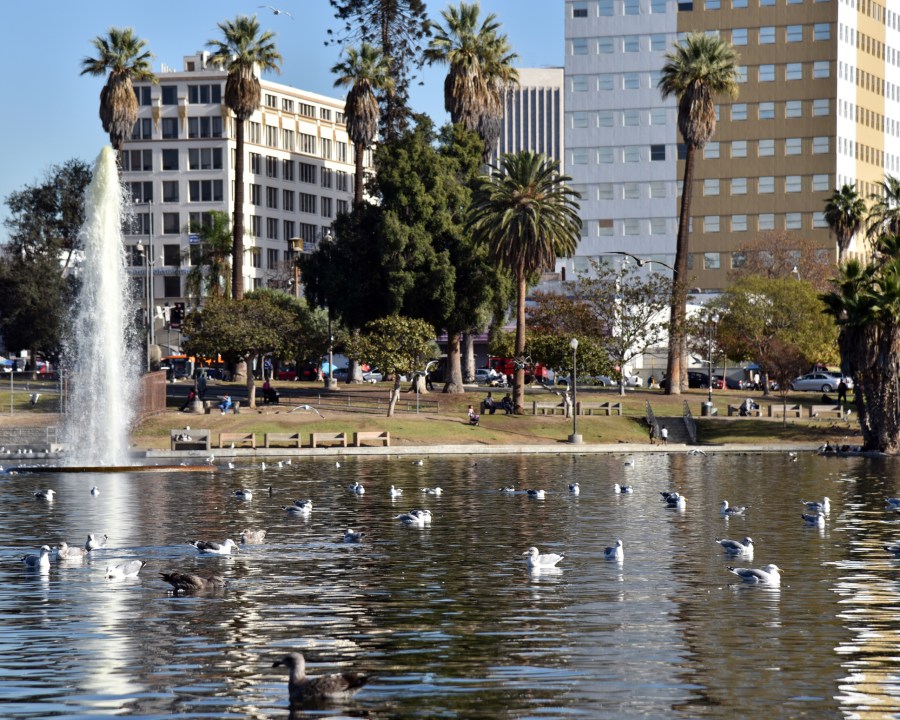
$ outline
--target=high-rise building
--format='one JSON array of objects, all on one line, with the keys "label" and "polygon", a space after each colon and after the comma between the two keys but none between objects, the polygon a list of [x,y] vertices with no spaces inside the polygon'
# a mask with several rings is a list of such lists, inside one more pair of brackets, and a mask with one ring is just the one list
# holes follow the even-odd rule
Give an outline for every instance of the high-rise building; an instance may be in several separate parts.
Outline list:
[{"label": "high-rise building", "polygon": [[767,233],[778,232],[784,243],[803,236],[822,249],[822,258],[835,259],[835,244],[823,215],[825,202],[836,186],[855,182],[860,195],[868,197],[887,173],[897,173],[896,139],[900,130],[900,84],[891,83],[888,68],[900,65],[900,14],[869,0],[565,0],[566,169],[583,195],[584,231],[573,268],[585,268],[588,257],[600,257],[619,250],[673,264],[683,165],[675,99],[661,100],[657,87],[665,53],[683,34],[692,31],[718,33],[739,52],[739,97],[717,98],[718,130],[697,159],[693,190],[689,263],[692,285],[713,290],[727,285],[729,271],[747,260],[740,250]]},{"label": "high-rise building", "polygon": [[500,155],[526,150],[543,154],[560,163],[560,169],[564,172],[563,141],[563,121],[564,115],[563,92],[564,68],[517,68],[519,83],[505,90],[503,99],[504,111],[500,138],[492,162],[496,163]]},{"label": "high-rise building", "polygon": [[[184,70],[177,72],[163,66],[158,85],[135,83],[140,112],[132,137],[122,148],[123,180],[134,201],[134,221],[126,230],[126,244],[131,255],[136,281],[143,276],[143,254],[136,251],[137,242],[153,248],[152,299],[157,306],[187,299],[184,280],[195,258],[196,236],[189,231],[190,224],[204,224],[212,210],[233,214],[234,170],[235,155],[234,118],[224,103],[226,72],[210,65],[208,52],[184,58]],[[337,214],[350,210],[354,185],[354,150],[346,131],[343,101],[261,79],[261,106],[245,124],[245,238],[244,285],[246,290],[289,283],[295,274],[291,270],[298,247],[310,251],[326,234]]]}]

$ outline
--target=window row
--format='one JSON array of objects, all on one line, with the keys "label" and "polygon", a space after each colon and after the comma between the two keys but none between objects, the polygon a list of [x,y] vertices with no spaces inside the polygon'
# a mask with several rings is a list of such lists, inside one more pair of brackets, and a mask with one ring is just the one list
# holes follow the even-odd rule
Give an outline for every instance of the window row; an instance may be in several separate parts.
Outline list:
[{"label": "window row", "polygon": [[569,39],[569,55],[578,55],[628,53],[638,53],[648,51],[666,51],[671,43],[675,41],[675,35],[671,34],[659,33],[661,34],[641,35],[607,36],[575,38]]},{"label": "window row", "polygon": [[732,196],[747,195],[749,191],[755,190],[756,194],[773,194],[777,191],[784,194],[799,193],[805,191],[829,191],[828,174],[806,176],[800,175],[775,176],[745,177],[736,177],[724,179],[712,178],[703,179],[703,196],[718,196],[722,194],[728,194]]},{"label": "window row", "polygon": [[575,0],[571,7],[571,14],[572,18],[610,17],[616,15],[636,16],[642,13],[662,14],[667,11],[668,0],[643,0],[643,9],[641,0]]},{"label": "window row", "polygon": [[610,146],[575,148],[568,151],[568,164],[573,165],[585,165],[623,163],[638,163],[648,161],[666,161],[667,152],[665,144],[655,144],[647,146],[642,145],[636,146],[614,147]]},{"label": "window row", "polygon": [[575,129],[606,127],[664,126],[668,124],[668,115],[675,111],[669,111],[665,108],[640,108],[621,111],[608,110],[590,111],[580,111],[568,113],[568,127]]},{"label": "window row", "polygon": [[882,168],[889,172],[896,172],[898,165],[898,160],[897,156],[874,147],[845,138],[839,137],[837,140],[837,153],[853,158],[858,161],[873,165],[877,167]]},{"label": "window row", "polygon": [[[830,136],[818,136],[814,137],[794,137],[777,140],[785,156],[810,154],[828,154],[831,150]],[[776,156],[776,139],[760,139],[755,141],[735,140],[730,143],[730,158],[739,158],[748,157],[748,150],[755,144],[757,157],[763,157]],[[717,159],[722,157],[722,147],[729,144],[716,141],[707,143],[703,150],[704,159]]]},{"label": "window row", "polygon": [[[180,137],[197,138],[223,138],[223,127],[222,118],[218,116],[212,117],[187,117],[187,135],[183,135],[184,127],[181,119],[165,117],[160,120],[160,132],[159,136],[163,139],[176,139]],[[131,140],[148,140],[153,139],[153,121],[149,118],[139,118],[133,127],[131,136]]]},{"label": "window row", "polygon": [[702,217],[702,229],[704,234],[711,234],[725,231],[736,232],[744,232],[754,229],[758,231],[820,229],[829,227],[823,211],[810,212],[789,212],[781,214],[769,213],[761,213],[757,215],[707,216]]},{"label": "window row", "polygon": [[[222,202],[224,198],[222,180],[191,180],[186,182],[188,202]],[[126,187],[134,203],[149,203],[154,201],[153,181],[140,181],[138,182],[127,182]],[[182,199],[182,183],[176,180],[161,182],[161,203],[179,203]]]},{"label": "window row", "polygon": [[333,217],[334,199],[330,197],[321,197],[310,193],[296,192],[287,189],[250,184],[249,201],[252,206],[264,206],[270,209],[279,209],[289,212],[298,212],[308,214],[315,214],[319,212],[326,217]]},{"label": "window row", "polygon": [[[860,51],[871,55],[880,60],[884,60],[889,64],[896,66],[900,65],[900,50],[876,38],[861,32],[851,26],[840,23],[838,34],[840,41],[848,43]],[[899,16],[894,14],[895,18]]]},{"label": "window row", "polygon": [[[730,108],[730,118],[732,122],[745,121],[754,117],[761,120],[774,119],[779,116],[789,119],[803,117],[806,111],[813,117],[825,117],[831,115],[831,106],[829,98],[818,98],[811,101],[795,100],[787,100],[783,102],[783,112],[776,112],[777,104],[773,102],[747,103],[731,103]],[[717,110],[717,120],[720,114]]]},{"label": "window row", "polygon": [[773,45],[777,43],[801,43],[806,38],[816,41],[825,41],[831,39],[831,23],[824,22],[810,25],[795,24],[780,26],[763,26],[756,28],[734,28],[731,32],[731,43],[735,46],[747,46],[751,40],[755,40],[758,45]]},{"label": "window row", "polygon": [[[760,7],[773,7],[777,5],[776,0],[752,0],[752,4],[750,0],[695,0],[678,0],[678,8],[680,12],[684,12],[693,10],[695,5],[699,8],[702,2],[703,8],[707,10],[717,10],[730,7],[734,9],[739,9],[759,6]],[[805,2],[817,3],[830,2],[830,0],[783,0],[783,4],[788,5],[799,5]]]}]

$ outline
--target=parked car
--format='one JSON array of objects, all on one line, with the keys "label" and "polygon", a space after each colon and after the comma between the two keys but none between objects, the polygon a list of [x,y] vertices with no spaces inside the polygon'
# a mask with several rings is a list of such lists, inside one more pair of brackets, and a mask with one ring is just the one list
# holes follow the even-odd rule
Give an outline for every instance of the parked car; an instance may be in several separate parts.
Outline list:
[{"label": "parked car", "polygon": [[475,382],[478,384],[488,384],[491,380],[493,376],[496,376],[496,373],[492,373],[492,370],[489,368],[478,368],[475,372]]},{"label": "parked car", "polygon": [[298,379],[298,372],[294,369],[288,369],[282,368],[277,371],[276,376],[276,380],[289,381],[294,381]]},{"label": "parked car", "polygon": [[815,391],[824,393],[828,393],[837,389],[840,381],[840,376],[836,377],[826,372],[812,372],[796,378],[789,383],[790,390],[795,391]]},{"label": "parked car", "polygon": [[852,390],[854,386],[852,378],[843,375],[839,372],[826,371],[825,374],[829,375],[835,378],[839,384],[842,378],[848,390]]},{"label": "parked car", "polygon": [[624,384],[628,387],[643,387],[643,379],[637,375],[631,376],[623,376]]},{"label": "parked car", "polygon": [[336,381],[343,382],[347,381],[349,377],[349,372],[348,368],[345,367],[341,368],[334,368],[334,378]]},{"label": "parked car", "polygon": [[724,387],[733,390],[742,390],[745,386],[744,381],[740,379],[727,376],[724,377],[720,375],[715,375],[714,378],[717,384],[713,386],[717,388],[722,388],[724,383]]},{"label": "parked car", "polygon": [[[709,386],[709,374],[696,371],[688,371],[688,388],[698,388],[707,389]],[[722,376],[714,374],[712,384],[713,389],[723,389],[725,386]]]},{"label": "parked car", "polygon": [[[383,374],[376,367],[362,374],[363,381],[372,383],[381,382],[383,379]],[[335,375],[337,378],[337,370]]]}]

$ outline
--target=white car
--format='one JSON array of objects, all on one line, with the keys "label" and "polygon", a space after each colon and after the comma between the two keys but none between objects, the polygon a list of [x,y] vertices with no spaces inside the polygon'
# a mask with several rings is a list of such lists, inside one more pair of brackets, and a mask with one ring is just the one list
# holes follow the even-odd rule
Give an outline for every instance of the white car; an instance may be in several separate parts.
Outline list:
[{"label": "white car", "polygon": [[639,376],[635,375],[633,376],[624,376],[624,384],[629,387],[643,387],[643,379]]},{"label": "white car", "polygon": [[826,372],[813,372],[797,378],[791,381],[789,385],[791,391],[815,391],[824,393],[828,393],[836,390],[840,382],[840,377],[836,377]]},{"label": "white car", "polygon": [[362,378],[364,382],[375,383],[383,381],[383,375],[378,369],[373,369],[369,371],[362,374]]},{"label": "white car", "polygon": [[475,382],[478,384],[487,384],[495,376],[490,368],[479,368],[475,370]]}]

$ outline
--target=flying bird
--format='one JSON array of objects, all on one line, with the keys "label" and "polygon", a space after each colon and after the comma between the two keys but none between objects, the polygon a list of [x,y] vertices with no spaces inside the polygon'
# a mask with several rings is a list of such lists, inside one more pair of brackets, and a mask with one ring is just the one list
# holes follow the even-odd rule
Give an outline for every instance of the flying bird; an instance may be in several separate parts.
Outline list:
[{"label": "flying bird", "polygon": [[285,15],[293,20],[293,17],[291,13],[285,10],[282,10],[269,5],[260,5],[259,8],[270,9],[275,16],[281,15]]}]

